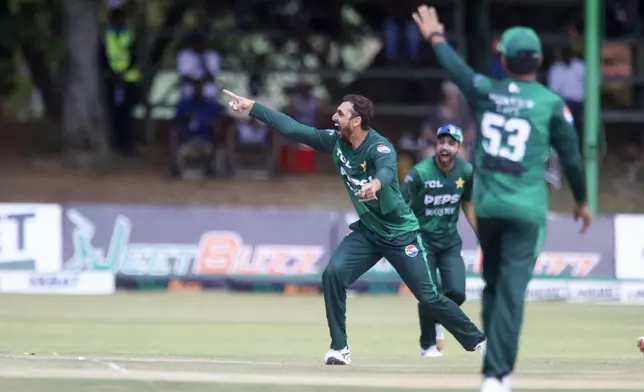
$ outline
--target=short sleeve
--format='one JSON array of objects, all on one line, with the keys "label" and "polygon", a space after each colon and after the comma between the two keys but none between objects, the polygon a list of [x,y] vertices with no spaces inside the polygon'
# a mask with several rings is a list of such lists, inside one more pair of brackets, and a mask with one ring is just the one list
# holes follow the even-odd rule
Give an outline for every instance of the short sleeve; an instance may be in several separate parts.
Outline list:
[{"label": "short sleeve", "polygon": [[216,74],[220,72],[221,66],[220,56],[219,55],[216,51],[211,50],[206,52],[205,57],[206,55],[206,66],[208,67],[208,71],[213,74]]},{"label": "short sleeve", "polygon": [[186,49],[184,49],[178,52],[177,59],[177,71],[180,76],[191,76],[193,69],[194,58],[193,57],[193,53]]}]

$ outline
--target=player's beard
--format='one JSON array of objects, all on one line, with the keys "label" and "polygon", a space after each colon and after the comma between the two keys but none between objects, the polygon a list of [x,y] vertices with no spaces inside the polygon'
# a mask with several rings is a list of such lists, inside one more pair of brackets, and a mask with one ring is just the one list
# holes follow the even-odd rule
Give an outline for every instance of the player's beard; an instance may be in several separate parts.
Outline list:
[{"label": "player's beard", "polygon": [[458,151],[457,149],[452,151],[451,152],[449,148],[439,148],[437,151],[438,160],[441,165],[446,167],[451,165],[454,161],[456,157]]},{"label": "player's beard", "polygon": [[343,126],[338,124],[337,129],[338,127],[338,131],[339,137],[341,140],[349,140],[351,133],[351,131],[348,126],[344,127]]}]

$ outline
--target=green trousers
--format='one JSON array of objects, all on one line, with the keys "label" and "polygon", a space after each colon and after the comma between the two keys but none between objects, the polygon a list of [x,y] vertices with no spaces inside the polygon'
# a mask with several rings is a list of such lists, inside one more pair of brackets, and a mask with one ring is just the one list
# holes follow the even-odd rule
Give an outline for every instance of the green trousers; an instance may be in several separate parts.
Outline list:
[{"label": "green trousers", "polygon": [[[423,237],[431,267],[438,271],[439,291],[459,306],[465,302],[466,278],[466,271],[464,262],[461,254],[462,248],[462,241],[458,233],[458,231],[445,237],[436,238],[429,233],[423,233]],[[419,320],[421,332],[420,341],[421,348],[426,349],[436,344],[436,336],[435,327],[436,321],[428,311],[419,303],[418,308]]]},{"label": "green trousers", "polygon": [[502,378],[513,371],[517,355],[519,338],[523,318],[525,293],[533,272],[537,257],[540,252],[545,228],[534,223],[497,218],[484,218],[478,217],[479,240],[483,255],[483,266],[482,275],[486,284],[482,297],[484,330],[488,336],[487,351],[483,368],[483,372],[486,377]]},{"label": "green trousers", "polygon": [[391,240],[386,240],[369,231],[359,221],[351,225],[352,232],[345,237],[332,256],[322,275],[322,279],[327,319],[331,337],[331,349],[338,350],[348,346],[346,328],[346,288],[371,268],[383,257],[387,259],[419,302],[435,320],[444,326],[467,351],[473,351],[478,343],[485,339],[484,335],[452,300],[440,294],[435,283],[435,272],[430,268],[425,247],[420,232],[411,232]]}]

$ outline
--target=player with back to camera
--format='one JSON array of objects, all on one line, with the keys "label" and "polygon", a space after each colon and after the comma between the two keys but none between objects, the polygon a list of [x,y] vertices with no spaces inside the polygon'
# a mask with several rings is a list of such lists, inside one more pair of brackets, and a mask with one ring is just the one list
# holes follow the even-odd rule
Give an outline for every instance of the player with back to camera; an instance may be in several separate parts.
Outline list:
[{"label": "player with back to camera", "polygon": [[434,8],[423,5],[412,15],[423,37],[431,43],[437,59],[468,99],[477,119],[477,136],[474,164],[476,175],[473,191],[473,199],[483,257],[483,278],[486,284],[483,294],[483,317],[484,329],[488,337],[488,348],[484,359],[482,392],[506,392],[511,390],[509,376],[514,368],[523,316],[526,289],[543,242],[548,211],[548,190],[543,178],[551,145],[556,150],[571,188],[576,205],[573,212],[574,218],[583,220],[582,233],[590,226],[591,216],[587,204],[585,179],[572,115],[561,98],[536,80],[536,73],[542,62],[542,47],[540,38],[531,28],[513,27],[504,32],[498,45],[503,65],[509,76],[499,81],[475,73],[445,40],[443,27]]},{"label": "player with back to camera", "polygon": [[[419,221],[422,233],[433,268],[437,268],[442,293],[460,306],[465,301],[466,277],[465,264],[462,257],[462,241],[457,229],[459,214],[461,209],[476,234],[476,217],[471,201],[473,178],[473,169],[471,164],[457,154],[463,140],[462,130],[454,125],[448,124],[442,126],[436,131],[437,139],[437,147],[435,155],[416,164],[403,181],[402,192],[404,198]],[[421,333],[420,337],[421,357],[442,357],[443,329],[424,308],[419,305],[418,310]]]},{"label": "player with back to camera", "polygon": [[246,112],[286,136],[311,147],[318,151],[330,153],[360,220],[349,225],[352,231],[345,237],[331,257],[322,275],[322,282],[327,319],[331,337],[330,349],[323,359],[326,365],[347,365],[351,363],[346,331],[346,289],[384,257],[389,261],[421,305],[438,322],[455,337],[465,350],[485,352],[485,336],[470,320],[454,302],[438,292],[435,282],[435,272],[430,269],[418,221],[401,195],[397,177],[396,151],[389,141],[371,128],[373,106],[370,100],[360,95],[346,95],[331,119],[338,129],[318,129],[299,123],[283,113],[273,111],[262,104],[223,90],[231,99],[229,106],[236,112]]}]

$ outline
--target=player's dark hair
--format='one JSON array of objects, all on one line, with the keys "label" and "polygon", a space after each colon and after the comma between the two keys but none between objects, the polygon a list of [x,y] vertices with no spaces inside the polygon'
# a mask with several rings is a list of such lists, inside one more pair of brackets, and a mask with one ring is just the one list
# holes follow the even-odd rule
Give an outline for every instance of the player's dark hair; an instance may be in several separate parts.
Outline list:
[{"label": "player's dark hair", "polygon": [[511,74],[518,75],[523,75],[536,73],[538,71],[540,64],[540,58],[532,51],[520,51],[510,57],[505,57],[505,65],[507,69]]},{"label": "player's dark hair", "polygon": [[371,127],[371,122],[374,115],[374,110],[372,102],[367,98],[363,96],[355,94],[348,94],[343,97],[343,101],[352,103],[353,109],[353,117],[361,117],[361,128],[364,130],[369,130]]}]

